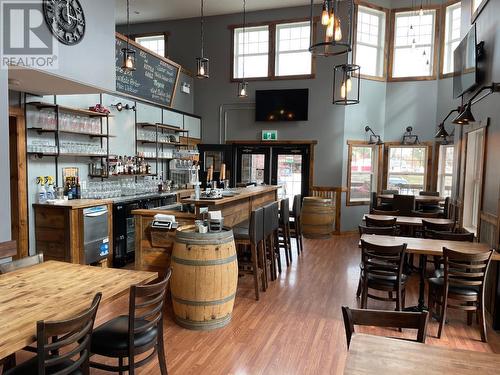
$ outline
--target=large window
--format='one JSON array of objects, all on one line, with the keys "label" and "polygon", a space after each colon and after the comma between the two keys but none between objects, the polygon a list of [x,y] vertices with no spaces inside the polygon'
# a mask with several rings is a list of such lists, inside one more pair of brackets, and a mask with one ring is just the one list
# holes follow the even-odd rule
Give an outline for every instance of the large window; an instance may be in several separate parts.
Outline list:
[{"label": "large window", "polygon": [[438,178],[437,181],[437,191],[439,191],[441,196],[446,197],[451,197],[453,185],[454,152],[455,146],[453,145],[441,145],[439,148]]},{"label": "large window", "polygon": [[425,146],[389,146],[388,151],[387,182],[387,189],[394,190],[398,190],[400,194],[418,195],[420,191],[425,190],[427,180],[428,148]]},{"label": "large window", "polygon": [[232,79],[238,80],[243,78],[254,79],[272,79],[296,77],[312,77],[313,58],[309,50],[311,32],[309,21],[299,21],[301,22],[270,23],[257,26],[246,27],[245,30],[241,27],[233,29]]},{"label": "large window", "polygon": [[355,63],[361,66],[361,74],[364,76],[379,77],[381,78],[385,76],[385,48],[386,26],[386,11],[375,9],[358,4],[357,9],[356,40],[355,49]]},{"label": "large window", "polygon": [[275,76],[311,75],[312,64],[311,66],[312,55],[309,51],[310,41],[310,26],[309,22],[278,24],[276,27],[276,46],[275,69]]},{"label": "large window", "polygon": [[348,205],[369,204],[371,192],[376,191],[378,155],[377,156],[378,146],[363,144],[349,144],[348,151],[349,152],[348,165],[348,174],[347,178],[348,188],[348,194],[347,201]]},{"label": "large window", "polygon": [[167,43],[167,35],[163,33],[162,34],[139,36],[135,36],[135,41],[144,47],[150,50],[158,55],[165,57],[167,56],[167,51],[166,47]]},{"label": "large window", "polygon": [[460,42],[461,26],[461,2],[457,2],[457,3],[447,6],[446,9],[444,29],[443,54],[443,59],[442,74],[449,74],[453,72],[454,57],[453,52]]},{"label": "large window", "polygon": [[437,10],[433,9],[429,9],[422,12],[414,11],[395,12],[394,17],[394,27],[391,76],[393,79],[418,78],[425,78],[432,79],[435,75],[434,59],[435,55],[436,16]]}]

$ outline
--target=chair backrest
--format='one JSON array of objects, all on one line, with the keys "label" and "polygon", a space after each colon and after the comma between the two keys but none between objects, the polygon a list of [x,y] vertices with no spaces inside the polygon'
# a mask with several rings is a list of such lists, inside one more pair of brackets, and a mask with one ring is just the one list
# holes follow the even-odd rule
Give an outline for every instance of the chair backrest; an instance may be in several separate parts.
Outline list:
[{"label": "chair backrest", "polygon": [[392,246],[383,246],[372,244],[361,239],[362,261],[364,272],[366,277],[395,277],[398,284],[401,282],[403,269],[404,257],[406,252],[407,244]]},{"label": "chair backrest", "polygon": [[390,194],[394,195],[399,194],[399,191],[397,190],[391,189],[393,190],[389,189],[385,189],[387,190],[382,190],[382,194],[385,195],[392,195]]},{"label": "chair backrest", "polygon": [[[164,278],[156,283],[144,285],[133,285],[130,290],[129,305],[129,327],[128,334],[129,352],[134,353],[134,336],[140,334],[156,327],[162,336],[163,322],[163,309],[168,283],[173,270],[169,267]],[[141,324],[135,324],[140,320]]]},{"label": "chair backrest", "polygon": [[416,210],[415,209],[415,196],[411,195],[407,195],[395,194],[393,200],[392,205],[395,210],[399,210],[400,214],[403,216],[411,216],[412,211]]},{"label": "chair backrest", "polygon": [[[89,368],[90,346],[95,318],[102,295],[101,293],[97,293],[92,302],[91,307],[75,317],[69,319],[58,321],[37,321],[37,348],[38,374],[42,375],[49,374],[58,374],[63,375],[70,374],[79,369],[83,375],[89,375]],[[54,366],[58,365],[56,373]]]},{"label": "chair backrest", "polygon": [[373,209],[374,208],[370,209],[370,214],[379,215],[395,216],[399,216],[399,211],[397,210],[387,210]]},{"label": "chair backrest", "polygon": [[289,219],[290,213],[289,202],[288,198],[287,198],[280,200],[280,208],[279,223],[280,225],[284,225],[289,222],[290,218]]},{"label": "chair backrest", "polygon": [[293,201],[292,209],[293,215],[296,218],[300,217],[301,213],[302,201],[302,195],[298,194],[294,196]]},{"label": "chair backrest", "polygon": [[437,223],[430,221],[424,220],[423,218],[422,223],[422,227],[424,231],[432,230],[435,231],[441,231],[441,232],[445,231],[449,231],[449,232],[453,231],[455,224],[456,223],[448,223],[450,224],[442,223]]},{"label": "chair backrest", "polygon": [[370,207],[370,211],[377,208],[378,206],[378,196],[377,192],[372,192],[371,195],[369,209]]},{"label": "chair backrest", "polygon": [[261,207],[252,211],[250,219],[249,227],[249,231],[250,243],[257,244],[264,239],[264,209]]},{"label": "chair backrest", "polygon": [[452,250],[445,247],[443,248],[444,268],[444,290],[448,290],[448,286],[469,287],[480,287],[480,294],[482,293],[485,279],[491,262],[491,258],[493,251],[470,253]]},{"label": "chair backrest", "polygon": [[424,230],[424,236],[425,238],[441,240],[448,241],[474,242],[475,237],[474,233],[455,233],[447,231]]},{"label": "chair backrest", "polygon": [[6,241],[8,242],[4,242],[0,243],[0,260],[2,259],[11,258],[17,255],[17,242],[15,241]]},{"label": "chair backrest", "polygon": [[365,218],[366,226],[371,227],[394,227],[396,224],[397,219],[396,218],[384,219],[380,219],[367,216]]},{"label": "chair backrest", "polygon": [[420,191],[419,194],[421,196],[434,196],[438,197],[440,196],[439,192],[433,191]]},{"label": "chair backrest", "polygon": [[278,201],[269,204],[263,207],[264,209],[264,236],[266,237],[273,233],[273,232],[279,228],[279,214]]},{"label": "chair backrest", "polygon": [[443,217],[449,219],[450,214],[449,216],[450,202],[450,197],[446,197],[445,199],[443,213]]},{"label": "chair backrest", "polygon": [[417,329],[418,331],[416,341],[421,343],[425,343],[428,318],[428,312],[411,312],[389,311],[362,309],[351,309],[345,306],[342,306],[342,310],[347,342],[347,347],[349,348],[352,336],[355,331],[354,325],[383,327],[390,328],[400,328]]},{"label": "chair backrest", "polygon": [[2,264],[0,264],[0,274],[4,274],[6,273],[15,271],[19,269],[24,268],[43,263],[43,254],[41,253],[36,255],[27,257],[17,260]]},{"label": "chair backrest", "polygon": [[393,226],[394,227],[372,227],[361,225],[358,226],[360,237],[364,234],[376,235],[380,235],[395,236],[397,232],[397,227]]},{"label": "chair backrest", "polygon": [[435,212],[417,211],[412,211],[412,216],[424,218],[438,218],[440,217],[440,213],[439,212]]}]

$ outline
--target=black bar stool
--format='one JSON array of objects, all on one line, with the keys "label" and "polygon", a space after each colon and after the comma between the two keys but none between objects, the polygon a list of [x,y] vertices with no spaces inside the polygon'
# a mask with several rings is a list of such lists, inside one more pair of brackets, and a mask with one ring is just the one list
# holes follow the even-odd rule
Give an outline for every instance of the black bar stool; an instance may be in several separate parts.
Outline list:
[{"label": "black bar stool", "polygon": [[290,221],[291,223],[291,237],[296,239],[297,251],[298,256],[303,250],[303,243],[302,238],[301,223],[300,221],[301,217],[302,195],[295,195],[293,201],[292,210],[291,212],[292,216]]},{"label": "black bar stool", "polygon": [[273,202],[263,207],[264,211],[264,241],[267,257],[270,261],[270,275],[271,280],[275,280],[277,277],[277,267],[276,269],[277,254],[279,255],[279,250],[277,253],[276,249],[277,246],[276,239],[278,235],[279,223],[279,219],[278,215],[279,213],[278,202]]},{"label": "black bar stool", "polygon": [[290,213],[289,202],[288,198],[284,198],[286,199],[281,200],[280,204],[279,227],[279,232],[280,238],[278,239],[279,249],[284,248],[285,252],[287,267],[289,267],[292,261],[291,243],[290,234]]}]

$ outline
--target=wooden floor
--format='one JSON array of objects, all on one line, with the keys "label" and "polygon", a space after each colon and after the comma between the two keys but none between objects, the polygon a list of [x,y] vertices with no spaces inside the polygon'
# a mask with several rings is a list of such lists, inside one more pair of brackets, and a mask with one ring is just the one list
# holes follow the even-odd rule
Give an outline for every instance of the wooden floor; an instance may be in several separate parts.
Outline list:
[{"label": "wooden floor", "polygon": [[[278,281],[271,283],[267,292],[262,294],[259,303],[254,300],[253,284],[250,276],[240,279],[232,323],[225,328],[210,332],[198,332],[182,329],[173,322],[169,307],[165,324],[166,350],[169,374],[281,374],[342,374],[347,353],[341,313],[341,305],[355,307],[359,304],[355,296],[359,273],[358,236],[342,236],[326,240],[304,240],[305,251],[298,259],[295,252],[292,266],[281,275]],[[434,321],[430,323],[427,344],[471,350],[500,353],[500,335],[489,331],[489,344],[481,344],[478,326],[467,327],[465,315],[450,313],[450,324],[445,327],[441,340],[436,339],[437,325]],[[99,320],[107,319],[112,316],[127,313],[127,300],[123,299],[100,311]],[[413,275],[407,295],[407,305],[416,303],[417,293],[417,278]],[[155,360],[141,370],[138,374],[160,374]],[[398,337],[397,331],[368,328],[361,331]],[[369,307],[393,309],[392,305],[369,301]],[[407,331],[401,335],[412,336],[413,332]],[[93,369],[94,374],[106,374]]]}]

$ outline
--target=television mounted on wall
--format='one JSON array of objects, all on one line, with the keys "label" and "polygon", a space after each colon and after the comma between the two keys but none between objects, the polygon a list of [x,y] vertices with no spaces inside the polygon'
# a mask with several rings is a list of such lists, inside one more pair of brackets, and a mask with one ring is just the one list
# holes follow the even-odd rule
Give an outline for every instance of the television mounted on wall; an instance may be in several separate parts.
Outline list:
[{"label": "television mounted on wall", "polygon": [[308,121],[308,113],[309,89],[285,89],[283,90],[256,90],[256,111],[255,120],[261,122],[279,122],[302,121]]}]

